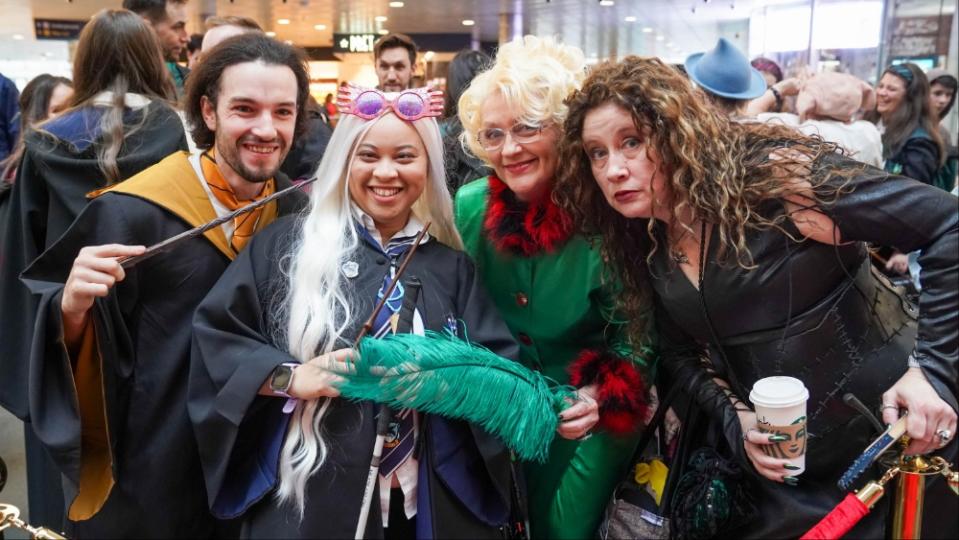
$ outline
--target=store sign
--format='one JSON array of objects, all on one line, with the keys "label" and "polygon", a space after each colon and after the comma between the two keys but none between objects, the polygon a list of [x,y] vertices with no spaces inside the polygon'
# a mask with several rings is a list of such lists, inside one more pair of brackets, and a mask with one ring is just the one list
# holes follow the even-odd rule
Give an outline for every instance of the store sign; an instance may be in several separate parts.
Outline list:
[{"label": "store sign", "polygon": [[87,21],[83,20],[36,19],[34,19],[35,27],[35,35],[37,40],[74,40],[78,39],[81,32]]},{"label": "store sign", "polygon": [[372,53],[374,44],[378,36],[375,34],[334,34],[333,39],[333,52],[362,53]]},{"label": "store sign", "polygon": [[893,22],[890,55],[894,57],[917,57],[943,55],[948,54],[949,36],[951,28],[952,16],[941,16],[907,17],[897,17]]}]

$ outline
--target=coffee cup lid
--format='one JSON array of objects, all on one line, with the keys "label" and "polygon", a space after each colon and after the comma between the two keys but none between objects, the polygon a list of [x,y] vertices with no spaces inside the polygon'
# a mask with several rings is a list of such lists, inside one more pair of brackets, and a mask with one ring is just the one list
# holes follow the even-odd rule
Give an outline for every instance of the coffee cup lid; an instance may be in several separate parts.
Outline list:
[{"label": "coffee cup lid", "polygon": [[750,401],[755,405],[770,407],[788,407],[801,404],[808,400],[809,394],[801,380],[792,377],[782,376],[773,376],[756,381],[749,396]]}]

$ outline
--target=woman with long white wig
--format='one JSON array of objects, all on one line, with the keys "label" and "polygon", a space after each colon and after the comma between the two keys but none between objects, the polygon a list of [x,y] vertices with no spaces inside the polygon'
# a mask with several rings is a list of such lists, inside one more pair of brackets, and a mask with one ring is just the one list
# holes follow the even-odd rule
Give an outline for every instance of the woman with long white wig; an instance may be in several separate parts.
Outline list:
[{"label": "woman with long white wig", "polygon": [[[350,87],[342,90],[339,105],[343,114],[316,174],[308,214],[280,220],[251,240],[198,309],[194,323],[194,354],[190,383],[190,409],[202,456],[211,510],[220,518],[243,516],[243,537],[352,537],[356,531],[374,444],[377,407],[370,402],[354,402],[339,398],[336,383],[362,326],[425,222],[433,223],[374,325],[372,334],[450,330],[503,356],[516,358],[517,347],[485,294],[453,224],[451,201],[445,185],[442,139],[435,119],[439,96],[421,89],[392,94]],[[365,530],[368,538],[450,537],[501,538],[514,515],[514,484],[508,451],[500,442],[472,424],[406,410],[398,412],[390,428]]]}]

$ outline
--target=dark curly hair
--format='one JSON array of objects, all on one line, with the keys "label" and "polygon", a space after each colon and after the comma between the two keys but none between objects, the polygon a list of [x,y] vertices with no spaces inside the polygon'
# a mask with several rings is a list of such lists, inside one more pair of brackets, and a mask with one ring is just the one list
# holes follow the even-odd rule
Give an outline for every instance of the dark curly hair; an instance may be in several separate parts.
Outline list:
[{"label": "dark curly hair", "polygon": [[820,158],[838,151],[837,146],[780,125],[734,122],[716,108],[679,71],[657,59],[630,56],[617,63],[605,62],[593,70],[580,90],[568,97],[569,113],[565,121],[559,161],[564,164],[559,173],[553,198],[571,215],[579,230],[588,235],[600,235],[603,256],[625,286],[619,301],[630,322],[630,337],[644,337],[650,308],[647,263],[658,248],[653,219],[628,219],[611,208],[595,180],[582,141],[585,115],[604,104],[614,103],[627,111],[640,133],[648,134],[646,150],[657,158],[668,190],[668,212],[674,225],[683,223],[679,216],[691,215],[717,229],[719,262],[752,269],[752,258],[745,241],[749,230],[775,228],[789,234],[781,225],[787,216],[783,212],[770,217],[760,207],[770,201],[799,199],[803,208],[815,208],[834,198],[846,183],[826,181],[852,173],[822,166]]},{"label": "dark curly hair", "polygon": [[285,66],[291,69],[297,81],[297,115],[294,134],[294,140],[304,132],[307,126],[306,102],[309,95],[309,78],[305,55],[301,50],[285,44],[264,35],[253,33],[247,33],[229,38],[216,46],[190,74],[187,80],[184,99],[184,108],[190,127],[192,137],[198,148],[207,149],[213,146],[215,139],[215,133],[207,127],[202,115],[202,100],[204,96],[216,107],[220,89],[222,74],[228,67],[238,64],[250,62],[261,62],[267,65]]}]

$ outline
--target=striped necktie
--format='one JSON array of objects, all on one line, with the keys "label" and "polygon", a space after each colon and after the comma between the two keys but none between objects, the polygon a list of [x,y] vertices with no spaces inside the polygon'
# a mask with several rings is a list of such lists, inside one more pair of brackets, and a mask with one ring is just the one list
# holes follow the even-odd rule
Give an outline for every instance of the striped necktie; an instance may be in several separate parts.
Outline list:
[{"label": "striped necktie", "polygon": [[[412,453],[415,445],[415,426],[413,409],[404,409],[396,413],[390,424],[383,450],[379,472],[384,477],[389,477],[405,462]],[[376,316],[373,327],[373,337],[378,339],[390,333],[396,333],[399,312],[402,307],[405,290],[401,282],[397,282],[396,286],[385,303],[383,308]],[[369,237],[368,241],[389,258],[390,267],[377,294],[377,300],[383,297],[386,290],[396,274],[399,259],[414,243],[416,237],[399,237],[390,241],[384,249]]]}]

